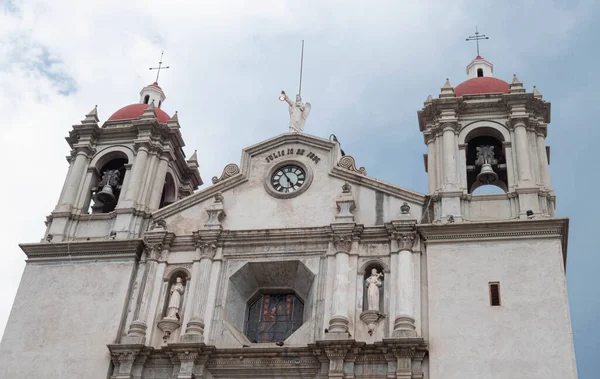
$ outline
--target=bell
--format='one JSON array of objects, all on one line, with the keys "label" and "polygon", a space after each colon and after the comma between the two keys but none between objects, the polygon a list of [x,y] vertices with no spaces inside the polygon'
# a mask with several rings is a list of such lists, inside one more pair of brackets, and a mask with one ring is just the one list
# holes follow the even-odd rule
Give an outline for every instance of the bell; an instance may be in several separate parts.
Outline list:
[{"label": "bell", "polygon": [[482,183],[487,184],[493,183],[498,179],[498,175],[494,172],[490,164],[488,163],[484,163],[480,172],[477,176],[477,180]]},{"label": "bell", "polygon": [[109,204],[113,203],[117,200],[116,199],[113,192],[112,186],[108,184],[106,184],[102,189],[101,191],[96,194],[96,199],[102,203],[105,204]]}]

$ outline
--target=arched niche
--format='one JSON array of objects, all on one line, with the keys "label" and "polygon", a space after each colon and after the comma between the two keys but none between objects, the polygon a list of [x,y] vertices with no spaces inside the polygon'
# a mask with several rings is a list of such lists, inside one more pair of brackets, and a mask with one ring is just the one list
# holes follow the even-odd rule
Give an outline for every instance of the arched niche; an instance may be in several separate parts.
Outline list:
[{"label": "arched niche", "polygon": [[375,259],[377,260],[370,260],[364,263],[359,270],[359,274],[362,279],[363,285],[363,299],[362,310],[365,311],[369,310],[368,304],[369,290],[367,283],[367,279],[373,275],[372,270],[376,269],[380,276],[379,279],[381,284],[378,288],[379,293],[379,297],[378,312],[384,313],[384,287],[386,274],[389,273],[389,270],[385,264],[381,260]]},{"label": "arched niche", "polygon": [[177,282],[177,278],[181,278],[181,282],[183,286],[184,291],[180,294],[180,298],[178,302],[178,313],[180,321],[182,318],[184,302],[185,297],[188,296],[188,284],[191,278],[188,270],[184,268],[178,267],[171,270],[164,278],[166,285],[166,290],[164,298],[165,300],[163,303],[162,314],[161,312],[162,317],[166,317],[169,305],[171,301],[172,295],[172,290],[174,286]]}]

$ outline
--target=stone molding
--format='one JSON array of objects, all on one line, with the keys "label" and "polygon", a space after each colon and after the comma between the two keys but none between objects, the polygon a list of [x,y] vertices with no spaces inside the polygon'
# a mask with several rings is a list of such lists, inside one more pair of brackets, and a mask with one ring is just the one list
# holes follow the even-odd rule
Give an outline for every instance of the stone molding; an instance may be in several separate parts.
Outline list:
[{"label": "stone molding", "polygon": [[454,242],[492,240],[515,240],[521,238],[560,238],[562,243],[563,262],[566,269],[569,218],[554,218],[552,219],[516,220],[476,222],[449,224],[442,226],[430,224],[418,225],[418,231],[425,244]]},{"label": "stone molding", "polygon": [[144,245],[142,239],[130,239],[126,240],[89,241],[75,242],[45,243],[31,243],[19,245],[28,258],[27,262],[71,261],[76,260],[119,259],[139,259]]},{"label": "stone molding", "polygon": [[550,123],[550,103],[535,97],[535,93],[520,93],[518,94],[495,94],[465,95],[459,98],[433,99],[429,102],[425,103],[424,107],[418,112],[419,128],[422,132],[437,129],[433,125],[442,121],[444,112],[453,107],[454,107],[459,115],[464,116],[476,115],[480,117],[484,115],[494,116],[500,114],[508,114],[512,110],[514,106],[520,106],[535,118],[539,119],[546,123]]},{"label": "stone molding", "polygon": [[378,364],[386,368],[387,377],[397,377],[395,373],[408,374],[407,378],[422,378],[421,362],[428,352],[427,342],[422,338],[390,338],[373,344],[352,340],[320,340],[302,347],[292,346],[283,348],[271,346],[247,348],[237,348],[219,349],[203,343],[170,343],[159,348],[155,348],[141,344],[115,344],[107,345],[115,366],[111,377],[119,379],[138,377],[146,367],[173,367],[173,378],[200,378],[207,369],[215,378],[244,377],[269,377],[278,371],[284,373],[292,371],[299,377],[321,378],[334,377],[353,377],[357,365],[367,365]]}]

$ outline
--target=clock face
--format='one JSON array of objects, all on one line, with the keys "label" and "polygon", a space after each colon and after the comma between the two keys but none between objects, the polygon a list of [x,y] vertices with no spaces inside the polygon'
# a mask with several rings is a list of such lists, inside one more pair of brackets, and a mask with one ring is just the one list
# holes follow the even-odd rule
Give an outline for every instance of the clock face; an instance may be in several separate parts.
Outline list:
[{"label": "clock face", "polygon": [[281,167],[275,171],[271,178],[271,184],[274,189],[279,192],[284,193],[289,193],[297,191],[304,183],[306,179],[306,175],[304,171],[301,167],[294,165],[286,165]]}]

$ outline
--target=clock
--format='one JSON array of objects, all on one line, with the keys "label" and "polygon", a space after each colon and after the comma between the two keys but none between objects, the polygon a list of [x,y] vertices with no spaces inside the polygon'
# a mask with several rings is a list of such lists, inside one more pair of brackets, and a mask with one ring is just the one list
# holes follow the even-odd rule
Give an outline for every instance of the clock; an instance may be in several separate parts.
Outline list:
[{"label": "clock", "polygon": [[298,165],[292,164],[289,164],[278,167],[271,176],[271,186],[276,191],[283,194],[296,192],[305,184],[307,177],[305,170]]}]

